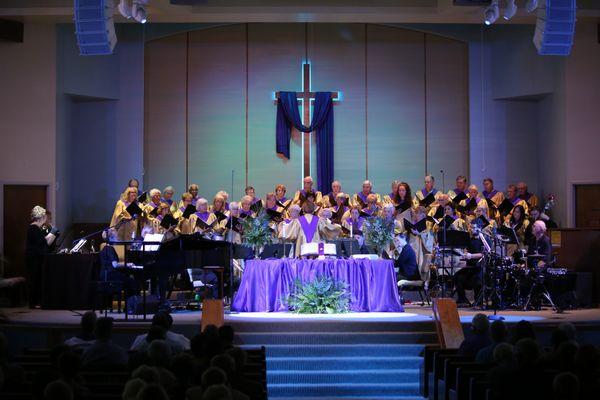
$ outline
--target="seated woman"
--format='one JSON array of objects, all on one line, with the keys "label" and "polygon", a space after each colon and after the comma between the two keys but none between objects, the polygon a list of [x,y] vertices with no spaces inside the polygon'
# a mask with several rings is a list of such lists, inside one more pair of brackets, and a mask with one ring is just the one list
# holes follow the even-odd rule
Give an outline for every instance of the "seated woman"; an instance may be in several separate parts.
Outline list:
[{"label": "seated woman", "polygon": [[[469,226],[467,222],[462,218],[456,214],[454,205],[451,203],[447,203],[444,207],[444,218],[440,219],[438,224],[433,227],[433,232],[436,233],[444,228],[444,220],[446,220],[446,229],[467,232],[469,231]],[[447,216],[451,218],[452,222],[448,225],[449,220],[445,218]]]}]

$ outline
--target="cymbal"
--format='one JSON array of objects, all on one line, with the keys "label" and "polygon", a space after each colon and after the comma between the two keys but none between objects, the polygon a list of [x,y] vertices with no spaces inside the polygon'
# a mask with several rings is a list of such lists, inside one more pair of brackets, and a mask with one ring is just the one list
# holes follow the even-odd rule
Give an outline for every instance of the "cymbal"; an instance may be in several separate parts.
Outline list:
[{"label": "cymbal", "polygon": [[541,259],[546,258],[546,256],[541,254],[537,254],[537,253],[535,254],[527,255],[527,258],[537,259]]}]

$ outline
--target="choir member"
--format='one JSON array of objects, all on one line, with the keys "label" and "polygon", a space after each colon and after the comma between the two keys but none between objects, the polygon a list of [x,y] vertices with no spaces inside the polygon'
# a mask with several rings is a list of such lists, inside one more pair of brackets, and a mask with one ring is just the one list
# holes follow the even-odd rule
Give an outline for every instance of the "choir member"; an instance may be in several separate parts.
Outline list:
[{"label": "choir member", "polygon": [[492,236],[497,228],[497,224],[495,220],[489,218],[488,209],[487,205],[480,204],[475,210],[475,217],[470,223],[471,231],[475,227],[482,229],[483,233],[489,236]]},{"label": "choir member", "polygon": [[380,207],[379,203],[378,198],[374,193],[371,193],[367,196],[366,201],[366,207],[361,210],[361,214],[366,217],[369,218],[378,215],[380,211]]},{"label": "choir member", "polygon": [[216,232],[220,234],[224,231],[224,227],[223,222],[227,220],[229,212],[226,208],[226,200],[222,195],[218,194],[213,198],[212,206],[210,207],[210,211],[214,214],[218,222],[213,229]]},{"label": "choir member", "polygon": [[283,220],[284,216],[284,209],[277,204],[276,196],[274,192],[270,192],[266,195],[265,200],[264,209],[270,220],[269,225],[272,229],[275,234],[277,233],[278,224]]},{"label": "choir member", "polygon": [[250,195],[246,195],[241,199],[240,203],[241,207],[239,212],[242,219],[248,217],[254,218],[256,216],[251,207],[253,199]]},{"label": "choir member", "polygon": [[170,208],[169,204],[165,203],[161,203],[158,207],[157,214],[156,218],[153,219],[151,223],[152,227],[152,232],[155,234],[164,234],[163,240],[168,240],[172,239],[176,236],[175,231],[176,229],[176,225],[166,228],[160,225],[162,222],[166,215],[170,214]]},{"label": "choir member", "polygon": [[405,182],[400,182],[397,187],[393,200],[393,203],[397,210],[398,214],[402,213],[409,209],[412,205],[412,195],[410,186]]},{"label": "choir member", "polygon": [[[436,201],[442,193],[441,193],[434,187],[435,183],[435,178],[431,175],[427,175],[424,179],[424,187],[420,190],[416,192],[413,202],[415,206],[420,206],[427,196],[432,195]],[[426,209],[429,209],[430,205],[423,205]]]},{"label": "choir member", "polygon": [[504,193],[497,191],[494,187],[494,183],[492,179],[486,176],[483,181],[483,185],[484,189],[482,195],[486,198],[492,201],[497,208],[500,205],[504,199]]},{"label": "choir member", "polygon": [[529,221],[526,216],[524,207],[521,205],[517,205],[512,211],[511,215],[506,217],[504,225],[509,228],[513,229],[516,235],[519,242],[518,246],[509,244],[507,247],[507,255],[511,256],[517,248],[524,248],[526,243],[526,233],[529,223]]},{"label": "choir member", "polygon": [[[406,227],[403,217],[400,222],[401,226],[401,233],[406,232],[409,243],[414,250],[419,268],[420,271],[425,271],[429,266],[431,257],[429,256],[433,251],[435,237],[431,230],[431,227],[427,223],[425,229],[420,232],[415,229]],[[415,206],[417,207],[412,207],[403,214],[411,224],[415,225],[426,218],[425,208],[421,206]]]},{"label": "choir member", "polygon": [[322,207],[321,209],[320,205],[316,204],[316,197],[314,193],[312,192],[308,192],[302,204],[301,205],[301,213],[299,214],[303,215],[305,211],[304,206],[305,203],[310,203],[314,206],[310,209],[312,209],[313,214],[318,215],[320,214]]},{"label": "choir member", "polygon": [[397,180],[393,180],[391,184],[391,192],[388,194],[384,196],[383,201],[384,204],[394,204],[394,199],[396,192],[397,194],[397,189],[400,183],[401,182]]},{"label": "choir member", "polygon": [[[46,234],[42,231],[42,227],[46,222],[47,214],[45,209],[40,206],[36,206],[31,210],[30,217],[31,222],[27,229],[26,238],[25,255],[25,259],[28,275],[27,279],[29,296],[29,307],[34,308],[40,305],[42,289],[42,267],[44,262],[45,256],[56,239],[56,230],[52,230]],[[133,187],[128,189],[135,190]]]},{"label": "choir member", "polygon": [[232,202],[230,205],[229,215],[227,220],[222,223],[226,233],[224,238],[229,242],[236,244],[242,244],[242,230],[240,225],[233,226],[232,218],[235,222],[240,216],[240,205],[236,202]]},{"label": "choir member", "polygon": [[257,197],[255,192],[255,188],[251,186],[247,186],[245,189],[245,195],[250,197],[251,199],[250,209],[256,214],[258,214],[262,208],[263,207],[262,200],[258,197]]},{"label": "choir member", "polygon": [[187,192],[191,194],[192,195],[192,199],[191,204],[196,207],[196,203],[198,199],[199,193],[199,186],[196,184],[190,184],[188,187]]},{"label": "choir member", "polygon": [[321,213],[320,218],[326,221],[325,225],[327,228],[322,230],[321,233],[322,237],[326,240],[336,240],[340,236],[341,232],[341,224],[338,224],[332,221],[332,216],[333,214],[331,208],[325,208]]},{"label": "choir member", "polygon": [[459,175],[456,179],[456,186],[455,188],[448,191],[448,196],[452,199],[463,192],[466,196],[467,194],[467,178],[463,175]]},{"label": "choir member", "polygon": [[455,230],[459,231],[468,232],[469,230],[469,225],[467,221],[459,216],[456,212],[454,205],[449,201],[444,207],[444,219],[439,220],[439,223],[432,229],[436,232],[444,228],[444,220],[447,215],[452,219],[451,225],[446,225],[446,230]]},{"label": "choir member", "polygon": [[160,202],[167,203],[169,206],[169,210],[171,214],[175,213],[177,209],[177,203],[173,200],[174,192],[174,188],[171,186],[166,186],[162,192],[163,196]]},{"label": "choir member", "polygon": [[350,212],[350,207],[347,207],[348,197],[344,192],[339,192],[336,196],[335,203],[333,207],[331,207],[332,213],[332,221],[335,223],[340,224],[349,216]]},{"label": "choir member", "polygon": [[539,200],[536,195],[529,192],[527,184],[524,182],[519,182],[517,185],[518,197],[527,203],[527,207],[530,208],[539,207]]},{"label": "choir member", "polygon": [[224,209],[228,211],[229,209],[229,204],[228,199],[229,197],[227,192],[223,190],[217,192],[216,196],[219,196],[223,198],[224,200]]},{"label": "choir member", "polygon": [[469,203],[474,202],[476,207],[471,210],[466,210],[461,213],[462,218],[468,221],[473,220],[475,215],[474,210],[477,206],[484,205],[487,207],[487,201],[479,195],[478,187],[473,184],[468,187],[467,198],[463,200],[459,203],[462,207],[466,207]]},{"label": "choir member", "polygon": [[370,194],[374,194],[377,204],[381,203],[381,199],[379,194],[372,192],[372,184],[369,180],[365,180],[362,185],[362,191],[354,194],[351,201],[351,205],[358,207],[361,209],[367,208],[367,199]]},{"label": "choir member", "polygon": [[122,195],[120,200],[116,203],[111,221],[110,226],[115,228],[117,232],[118,241],[129,241],[134,239],[137,231],[138,219],[142,217],[139,215],[131,216],[127,210],[127,207],[131,204],[137,201],[138,192],[136,187],[128,187]]},{"label": "choir member", "polygon": [[346,229],[348,237],[358,240],[360,246],[362,246],[364,242],[363,231],[363,225],[366,219],[360,215],[360,208],[355,206],[351,208],[349,217],[343,221],[342,226]]},{"label": "choir member", "polygon": [[313,178],[310,176],[308,176],[303,179],[303,188],[295,193],[293,201],[293,204],[297,204],[301,206],[305,201],[308,195],[312,193],[314,196],[314,201],[315,205],[320,206],[323,200],[322,197],[322,192],[318,191],[313,188]]},{"label": "choir member", "polygon": [[512,184],[510,184],[507,188],[506,197],[512,204],[514,208],[518,205],[520,205],[524,208],[526,216],[528,213],[528,207],[526,202],[518,196],[518,191],[516,185]]},{"label": "choir member", "polygon": [[279,206],[285,208],[283,209],[288,210],[292,202],[292,199],[288,199],[286,196],[287,189],[285,185],[282,184],[278,184],[275,188],[275,193],[276,201]]},{"label": "choir member", "polygon": [[160,189],[154,188],[149,191],[150,201],[143,207],[144,215],[145,219],[150,223],[151,223],[153,219],[157,217],[158,208],[161,202],[161,194]]},{"label": "choir member", "polygon": [[295,241],[295,255],[299,257],[302,244],[307,243],[316,243],[320,242],[322,236],[329,234],[327,231],[336,231],[338,228],[330,222],[313,214],[314,210],[315,204],[306,200],[301,208],[305,213],[293,221],[288,225],[289,229],[285,229],[285,233],[281,235],[284,240],[290,240]]},{"label": "choir member", "polygon": [[184,213],[187,206],[192,204],[193,197],[190,193],[186,192],[182,194],[181,205],[174,214],[174,218],[178,220],[178,225],[176,229],[176,234],[184,234],[188,235],[193,233],[194,227],[191,222],[189,217],[187,218],[184,217]]},{"label": "choir member", "polygon": [[[331,208],[337,204],[337,197],[342,191],[342,187],[340,181],[334,180],[331,185],[332,190],[325,196],[323,198],[323,207],[327,208]],[[349,196],[344,194],[345,198],[344,206],[349,207]]]},{"label": "choir member", "polygon": [[553,229],[559,227],[549,216],[536,207],[531,209],[530,208],[529,224],[526,230],[526,234],[525,235],[527,243],[531,242],[533,238],[533,234],[532,229],[535,222],[539,220],[543,221],[547,229]]},{"label": "choir member", "polygon": [[[208,201],[204,198],[199,198],[196,203],[197,212],[190,216],[190,224],[192,225],[194,233],[198,232],[203,234],[212,232],[217,224],[217,219],[214,213],[208,211]],[[204,222],[199,222],[199,220]]]}]

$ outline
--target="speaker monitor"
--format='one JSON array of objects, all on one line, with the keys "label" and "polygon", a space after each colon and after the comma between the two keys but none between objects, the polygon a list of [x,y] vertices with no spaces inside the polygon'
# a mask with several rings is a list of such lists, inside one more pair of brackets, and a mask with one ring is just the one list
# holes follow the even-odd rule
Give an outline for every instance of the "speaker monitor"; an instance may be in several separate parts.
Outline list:
[{"label": "speaker monitor", "polygon": [[114,26],[113,16],[114,8],[113,0],[75,0],[74,5],[74,14],[77,40],[81,55],[106,55],[112,53],[117,41]]},{"label": "speaker monitor", "polygon": [[533,41],[540,55],[552,55],[565,56],[569,55],[572,47],[574,37],[576,18],[576,0],[543,0],[538,7],[537,12],[537,16],[536,27]]}]

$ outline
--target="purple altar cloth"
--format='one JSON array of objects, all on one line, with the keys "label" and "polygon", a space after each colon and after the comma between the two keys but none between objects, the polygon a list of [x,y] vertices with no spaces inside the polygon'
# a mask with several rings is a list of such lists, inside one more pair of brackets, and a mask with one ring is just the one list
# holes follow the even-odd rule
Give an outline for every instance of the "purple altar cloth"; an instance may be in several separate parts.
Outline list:
[{"label": "purple altar cloth", "polygon": [[297,277],[303,281],[309,281],[318,276],[330,276],[348,283],[351,294],[350,309],[357,312],[402,312],[403,308],[400,303],[393,263],[391,260],[341,259],[308,260],[304,259],[272,259],[268,260],[251,260],[247,262],[240,286],[233,303],[232,310],[242,312],[289,311],[285,302]]}]

